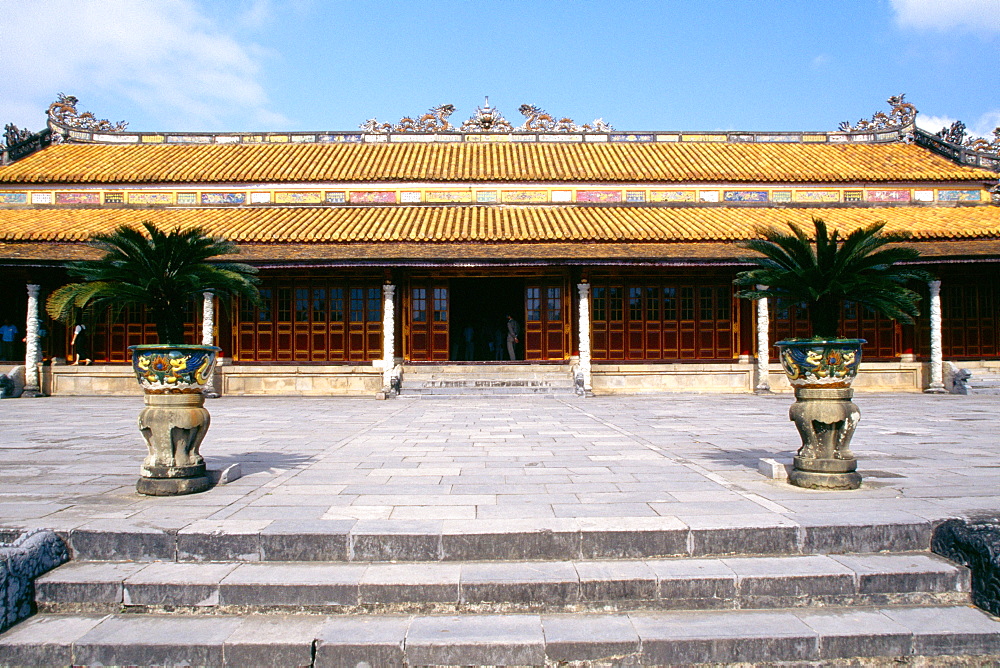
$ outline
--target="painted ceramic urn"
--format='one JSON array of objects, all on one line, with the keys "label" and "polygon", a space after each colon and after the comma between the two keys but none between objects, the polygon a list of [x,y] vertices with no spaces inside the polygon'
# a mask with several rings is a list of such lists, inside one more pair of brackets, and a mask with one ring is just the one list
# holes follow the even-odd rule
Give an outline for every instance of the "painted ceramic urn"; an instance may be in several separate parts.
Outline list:
[{"label": "painted ceramic urn", "polygon": [[863,339],[790,339],[777,342],[780,362],[793,388],[808,388],[827,389],[848,388],[856,377],[862,356],[862,345],[867,341]]},{"label": "painted ceramic urn", "polygon": [[220,348],[215,346],[184,344],[147,344],[128,347],[132,357],[132,365],[138,381],[146,394],[189,394],[200,393],[212,374]]}]

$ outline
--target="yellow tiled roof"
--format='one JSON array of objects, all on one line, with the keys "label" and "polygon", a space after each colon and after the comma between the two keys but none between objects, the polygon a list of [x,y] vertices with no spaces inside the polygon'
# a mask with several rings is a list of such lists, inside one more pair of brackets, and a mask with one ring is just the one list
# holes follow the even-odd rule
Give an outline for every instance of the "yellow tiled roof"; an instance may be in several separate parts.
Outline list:
[{"label": "yellow tiled roof", "polygon": [[758,225],[783,227],[787,221],[807,225],[813,216],[821,216],[832,226],[846,231],[881,220],[888,223],[887,230],[911,230],[915,239],[957,239],[1000,238],[1000,206],[955,207],[761,208],[711,207],[451,206],[417,206],[413,207],[271,207],[263,208],[59,209],[0,210],[0,241],[84,241],[94,233],[108,231],[121,224],[137,225],[142,221],[150,221],[163,228],[203,226],[208,233],[244,243],[517,242],[645,242],[731,241],[749,238]]},{"label": "yellow tiled roof", "polygon": [[805,144],[665,143],[543,144],[409,143],[397,144],[327,145],[101,145],[65,144],[52,146],[0,169],[0,183],[120,184],[125,183],[290,183],[313,182],[618,182],[821,183],[954,181],[994,181],[997,175],[984,170],[961,166],[916,145],[896,144],[809,145]]}]

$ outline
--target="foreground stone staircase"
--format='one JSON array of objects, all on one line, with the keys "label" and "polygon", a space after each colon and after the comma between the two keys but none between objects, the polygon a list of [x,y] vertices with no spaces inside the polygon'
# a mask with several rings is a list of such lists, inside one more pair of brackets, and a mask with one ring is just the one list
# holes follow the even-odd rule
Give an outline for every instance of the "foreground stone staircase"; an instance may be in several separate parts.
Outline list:
[{"label": "foreground stone staircase", "polygon": [[75,559],[36,580],[38,614],[0,635],[0,666],[100,665],[307,666],[585,666],[727,664],[860,665],[999,665],[1000,622],[969,604],[969,571],[929,552],[930,525],[725,527],[701,529],[644,527],[627,519],[542,529],[515,528],[443,534],[418,525],[386,524],[385,531],[354,532],[347,526],[289,522],[267,533],[74,532],[66,537]]},{"label": "foreground stone staircase", "polygon": [[446,396],[519,395],[572,395],[575,389],[570,365],[558,364],[465,363],[455,364],[425,365],[403,365],[401,396],[441,397]]}]

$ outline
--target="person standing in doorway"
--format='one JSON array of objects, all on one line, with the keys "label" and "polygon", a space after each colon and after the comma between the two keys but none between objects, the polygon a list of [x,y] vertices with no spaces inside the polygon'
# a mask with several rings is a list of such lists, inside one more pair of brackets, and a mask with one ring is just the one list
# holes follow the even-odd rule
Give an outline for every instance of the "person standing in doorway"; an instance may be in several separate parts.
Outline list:
[{"label": "person standing in doorway", "polygon": [[14,361],[14,345],[19,332],[17,326],[12,323],[9,319],[4,319],[2,328],[0,326],[0,359],[7,361]]},{"label": "person standing in doorway", "polygon": [[507,337],[506,341],[509,358],[512,362],[517,359],[515,345],[519,343],[520,327],[518,322],[509,314],[507,316]]},{"label": "person standing in doorway", "polygon": [[88,334],[86,326],[81,323],[74,327],[73,334],[70,342],[74,355],[74,359],[71,365],[90,365],[91,363],[88,341]]}]

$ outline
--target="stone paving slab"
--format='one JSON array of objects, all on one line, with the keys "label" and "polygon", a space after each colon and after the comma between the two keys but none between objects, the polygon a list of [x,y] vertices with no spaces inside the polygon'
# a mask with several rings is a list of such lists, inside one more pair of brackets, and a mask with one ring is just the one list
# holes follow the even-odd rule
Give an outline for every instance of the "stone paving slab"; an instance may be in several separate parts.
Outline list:
[{"label": "stone paving slab", "polygon": [[966,666],[995,665],[1000,656],[1000,622],[971,607],[885,608],[852,608],[651,612],[620,614],[496,614],[475,616],[413,615],[236,617],[208,615],[37,615],[0,636],[0,657],[8,665],[311,665],[321,668],[330,666],[479,665],[551,665],[559,661],[607,661],[614,665],[679,665],[762,661],[817,662],[844,657],[877,657],[888,663],[918,656],[929,657],[918,665],[936,665],[934,657],[959,655]]},{"label": "stone paving slab", "polygon": [[1000,412],[995,396],[860,394],[855,399],[863,414],[853,444],[865,482],[860,490],[837,493],[803,490],[761,476],[757,464],[763,456],[788,461],[798,444],[798,434],[787,416],[790,396],[672,395],[588,398],[481,398],[377,401],[364,398],[225,397],[208,402],[213,424],[201,449],[212,469],[241,463],[243,478],[190,497],[141,497],[133,489],[145,448],[134,425],[142,397],[61,397],[0,401],[0,541],[25,528],[46,527],[72,537],[74,552],[95,559],[286,560],[321,554],[323,559],[469,559],[491,551],[500,558],[601,558],[679,554],[708,555],[748,552],[800,553],[871,550],[913,542],[926,549],[932,523],[948,517],[994,512],[999,508],[1000,443],[993,428]]}]

